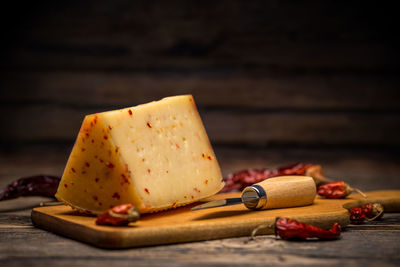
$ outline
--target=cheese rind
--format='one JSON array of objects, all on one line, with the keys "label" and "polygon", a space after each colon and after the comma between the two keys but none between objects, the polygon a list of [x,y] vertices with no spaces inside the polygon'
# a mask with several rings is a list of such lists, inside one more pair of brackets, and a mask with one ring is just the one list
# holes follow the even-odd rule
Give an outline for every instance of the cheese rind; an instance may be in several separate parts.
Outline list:
[{"label": "cheese rind", "polygon": [[192,96],[186,95],[165,98],[161,100],[138,106],[86,116],[69,159],[57,192],[56,197],[75,208],[97,214],[113,206],[124,203],[132,203],[141,213],[152,212],[184,205],[215,194],[223,187],[221,171],[196,107]]}]

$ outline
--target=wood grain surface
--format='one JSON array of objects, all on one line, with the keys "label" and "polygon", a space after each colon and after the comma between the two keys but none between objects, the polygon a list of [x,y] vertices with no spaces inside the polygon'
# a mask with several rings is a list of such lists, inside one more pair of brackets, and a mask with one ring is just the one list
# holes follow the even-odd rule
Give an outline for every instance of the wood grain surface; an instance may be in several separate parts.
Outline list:
[{"label": "wood grain surface", "polygon": [[[3,41],[0,45],[0,126],[0,188],[19,178],[39,173],[61,175],[83,117],[87,113],[107,110],[144,103],[170,95],[189,93],[194,95],[216,152],[224,175],[246,168],[272,168],[301,161],[321,164],[328,176],[345,181],[365,191],[400,189],[399,128],[399,40],[397,32],[398,9],[388,3],[378,5],[359,1],[305,1],[301,3],[292,0],[272,1],[173,1],[86,0],[77,2],[42,1],[38,2],[5,1],[2,5],[0,18]],[[0,266],[11,266],[173,266],[400,266],[400,213],[385,214],[384,220],[361,225],[348,225],[341,239],[329,242],[288,242],[266,235],[251,241],[243,237],[120,250],[104,250],[33,227],[30,216],[31,209],[47,198],[32,197],[0,202]]]},{"label": "wood grain surface", "polygon": [[[292,112],[280,111],[272,111],[214,110],[200,109],[200,113],[211,141],[215,144],[265,146],[271,145],[280,146],[344,146],[363,147],[380,146],[387,147],[400,145],[400,140],[397,135],[400,122],[400,115],[388,113],[373,114],[358,112],[334,113],[326,112],[316,113],[305,111]],[[8,117],[0,123],[7,125],[1,133],[3,140],[11,140],[15,142],[52,142],[63,141],[72,143],[78,132],[85,115],[107,110],[108,109],[80,107],[56,107],[51,105],[44,107],[26,105],[16,110],[12,108],[0,107],[0,111],[4,114],[12,114],[15,120],[10,121]],[[29,119],[25,120],[27,114],[29,114]]]},{"label": "wood grain surface", "polygon": [[[383,220],[371,222],[360,225],[348,225],[343,232],[340,239],[328,242],[289,242],[277,239],[272,235],[261,235],[250,241],[248,236],[204,241],[116,250],[103,249],[34,227],[31,220],[31,209],[38,206],[40,202],[49,201],[49,198],[29,197],[0,202],[0,266],[42,266],[49,265],[58,267],[73,266],[87,266],[106,267],[111,264],[121,266],[190,266],[194,267],[223,266],[354,266],[399,266],[400,236],[400,213],[385,213]],[[400,189],[399,176],[400,171],[398,153],[388,151],[356,149],[305,149],[293,148],[279,149],[275,148],[250,150],[216,147],[216,152],[224,175],[245,168],[277,167],[298,161],[318,163],[324,167],[325,174],[336,179],[342,179],[354,186],[366,191],[393,189]],[[50,145],[44,146],[36,145],[24,146],[14,149],[0,151],[0,188],[20,177],[41,173],[61,175],[71,148],[69,145],[63,146]]]},{"label": "wood grain surface", "polygon": [[388,6],[361,5],[355,1],[327,2],[307,1],[301,5],[293,1],[221,1],[216,2],[154,1],[137,1],[117,0],[111,5],[106,1],[87,0],[82,3],[69,2],[61,5],[46,1],[39,4],[26,4],[22,11],[17,3],[8,2],[3,8],[4,42],[2,42],[0,69],[0,125],[8,125],[0,131],[0,144],[22,143],[73,142],[79,129],[83,116],[90,113],[146,103],[166,96],[189,93],[194,95],[212,142],[216,144],[233,145],[327,147],[337,146],[376,147],[398,147],[399,118],[398,91],[400,81],[398,73],[399,62],[398,43],[395,24],[398,15]]},{"label": "wood grain surface", "polygon": [[[99,226],[95,224],[95,217],[81,215],[66,205],[34,208],[32,212],[32,221],[35,226],[75,239],[97,246],[107,248],[118,248],[135,247],[215,239],[231,237],[249,236],[256,227],[264,224],[273,225],[276,217],[289,217],[324,228],[330,228],[336,221],[345,227],[349,224],[349,213],[343,206],[347,207],[356,206],[366,202],[377,202],[382,204],[387,212],[394,211],[400,211],[400,191],[379,191],[367,193],[367,201],[358,195],[352,195],[350,199],[331,200],[317,198],[312,205],[301,207],[255,211],[248,210],[243,205],[239,205],[194,211],[191,211],[192,205],[171,210],[142,216],[140,220],[125,227]],[[217,195],[204,201],[240,196],[237,192]],[[274,234],[274,228],[268,228],[259,232],[265,234]]]}]

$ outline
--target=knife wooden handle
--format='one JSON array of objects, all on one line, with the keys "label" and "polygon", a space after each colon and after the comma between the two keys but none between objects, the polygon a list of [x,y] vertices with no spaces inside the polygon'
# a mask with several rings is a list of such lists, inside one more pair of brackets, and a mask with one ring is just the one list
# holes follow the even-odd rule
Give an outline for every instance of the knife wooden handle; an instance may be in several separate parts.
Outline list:
[{"label": "knife wooden handle", "polygon": [[[305,176],[281,176],[279,177],[267,179],[261,182],[245,188],[243,191],[242,196],[243,201],[247,208],[252,209],[266,209],[290,207],[303,206],[312,204],[316,195],[316,186],[314,181],[311,177]],[[251,199],[256,196],[258,196],[258,200],[248,202],[244,199]]]}]

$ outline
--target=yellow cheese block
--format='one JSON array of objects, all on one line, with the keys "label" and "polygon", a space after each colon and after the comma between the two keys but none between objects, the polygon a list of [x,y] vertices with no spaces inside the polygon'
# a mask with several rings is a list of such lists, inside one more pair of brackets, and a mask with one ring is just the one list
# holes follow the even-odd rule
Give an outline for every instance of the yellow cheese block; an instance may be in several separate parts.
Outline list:
[{"label": "yellow cheese block", "polygon": [[97,214],[116,205],[124,203],[132,203],[142,213],[152,212],[184,205],[212,195],[218,192],[223,186],[221,171],[191,94],[165,98],[161,100],[129,108],[90,115],[85,117],[76,141],[69,158],[56,194],[56,198],[79,210]]}]

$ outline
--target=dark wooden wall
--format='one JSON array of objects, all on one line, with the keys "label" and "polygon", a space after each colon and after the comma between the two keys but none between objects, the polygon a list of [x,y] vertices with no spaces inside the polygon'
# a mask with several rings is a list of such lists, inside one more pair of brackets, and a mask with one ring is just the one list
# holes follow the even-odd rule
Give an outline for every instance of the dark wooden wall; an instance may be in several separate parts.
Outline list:
[{"label": "dark wooden wall", "polygon": [[193,1],[94,1],[35,1],[26,3],[18,1],[4,5],[1,11],[1,27],[2,31],[0,93],[0,139],[2,145],[59,142],[73,142],[84,114],[130,106],[178,94],[193,93],[213,144],[231,145],[279,146],[400,147],[399,66],[397,16],[395,9],[387,4],[364,1]]}]

